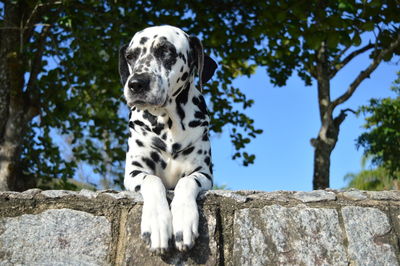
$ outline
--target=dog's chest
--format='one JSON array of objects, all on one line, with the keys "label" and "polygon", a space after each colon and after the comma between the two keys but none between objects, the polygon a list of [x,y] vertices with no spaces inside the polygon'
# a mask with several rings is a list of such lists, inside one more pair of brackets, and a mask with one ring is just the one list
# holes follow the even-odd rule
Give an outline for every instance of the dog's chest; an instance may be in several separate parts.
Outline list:
[{"label": "dog's chest", "polygon": [[143,164],[155,174],[161,178],[167,188],[173,188],[178,180],[182,177],[187,175],[204,162],[207,153],[210,149],[208,140],[205,141],[204,136],[208,135],[208,129],[200,126],[196,127],[186,127],[183,129],[179,119],[173,119],[166,114],[162,114],[155,116],[146,111],[136,109],[131,113],[129,125],[131,135],[129,141],[129,149],[128,154],[135,160]]}]

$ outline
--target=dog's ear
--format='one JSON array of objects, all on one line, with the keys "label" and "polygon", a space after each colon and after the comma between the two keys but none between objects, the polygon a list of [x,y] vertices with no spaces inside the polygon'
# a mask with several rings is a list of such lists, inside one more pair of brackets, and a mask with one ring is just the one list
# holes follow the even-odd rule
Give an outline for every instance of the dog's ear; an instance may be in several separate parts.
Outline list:
[{"label": "dog's ear", "polygon": [[206,54],[204,54],[204,62],[202,74],[202,79],[203,83],[204,83],[211,79],[217,67],[217,63],[209,56]]},{"label": "dog's ear", "polygon": [[119,69],[120,79],[123,87],[125,84],[130,74],[129,72],[127,60],[126,62],[126,50],[128,46],[128,44],[121,46],[119,50]]},{"label": "dog's ear", "polygon": [[190,45],[194,52],[194,60],[195,60],[198,73],[199,77],[200,88],[202,91],[202,84],[206,82],[211,79],[217,67],[217,65],[215,61],[210,57],[206,54],[204,54],[203,46],[201,42],[197,37],[191,35],[190,40]]}]

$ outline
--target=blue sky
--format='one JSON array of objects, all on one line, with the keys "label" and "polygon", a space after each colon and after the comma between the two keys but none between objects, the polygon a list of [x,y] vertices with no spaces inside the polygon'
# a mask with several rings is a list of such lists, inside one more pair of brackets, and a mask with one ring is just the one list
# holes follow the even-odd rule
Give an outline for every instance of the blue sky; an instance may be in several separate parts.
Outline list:
[{"label": "blue sky", "polygon": [[[317,99],[317,90],[315,85],[308,87],[296,76],[291,77],[285,88],[273,87],[264,68],[258,68],[257,73],[250,78],[244,77],[238,78],[234,84],[242,89],[247,96],[255,100],[253,107],[248,110],[247,114],[255,120],[255,126],[264,130],[263,134],[259,136],[249,144],[248,151],[256,155],[255,164],[247,167],[241,166],[240,162],[230,160],[235,148],[231,146],[228,130],[219,135],[212,135],[212,141],[214,168],[214,180],[219,185],[226,184],[228,188],[235,190],[262,190],[266,191],[287,190],[297,190],[308,191],[312,190],[313,154],[313,149],[310,143],[310,139],[317,136],[320,126]],[[343,179],[346,173],[353,172],[358,172],[361,168],[362,149],[356,151],[355,140],[363,131],[364,117],[350,114],[342,124],[338,142],[331,156],[331,176],[330,180],[331,188],[338,189],[343,188],[346,184]],[[351,99],[337,109],[351,108],[355,111],[359,106],[367,104],[370,98],[382,98],[395,95],[389,89],[396,78],[400,66],[393,63],[382,63],[369,78],[361,84]],[[332,100],[344,92],[356,75],[370,63],[369,56],[365,54],[358,57],[338,73],[332,82],[331,88]]]},{"label": "blue sky", "polygon": [[[255,139],[247,146],[246,151],[256,155],[255,164],[246,167],[242,166],[240,160],[233,161],[231,158],[235,151],[229,137],[229,127],[225,127],[223,134],[211,134],[214,169],[214,182],[219,185],[224,185],[233,190],[261,190],[266,191],[287,190],[312,191],[313,150],[309,139],[316,137],[320,127],[316,86],[306,87],[303,81],[294,75],[289,79],[285,87],[273,87],[264,68],[259,67],[256,73],[249,78],[245,77],[239,77],[234,81],[234,85],[242,89],[248,98],[256,100],[252,108],[246,109],[246,114],[255,120],[255,128],[265,131]],[[331,156],[331,175],[330,182],[331,188],[338,189],[343,188],[346,184],[342,178],[349,172],[358,172],[361,168],[362,149],[357,151],[354,140],[363,132],[362,127],[365,121],[362,115],[358,117],[350,113],[342,125],[338,142]],[[399,62],[399,56],[390,63],[382,63],[373,73],[369,79],[363,81],[350,100],[338,108],[337,113],[340,109],[351,108],[355,111],[359,106],[367,104],[370,98],[381,98],[395,95],[389,89],[396,78],[400,67],[392,62]],[[356,58],[338,73],[331,85],[331,94],[333,99],[342,94],[360,71],[371,63],[367,53]],[[96,184],[98,189],[102,189],[99,175],[92,172],[91,167],[83,163],[79,172],[84,178],[75,177],[79,180]],[[62,144],[63,139],[54,132],[55,141]],[[65,146],[63,151],[68,155],[71,151]],[[368,36],[364,36],[363,40],[367,42]],[[51,62],[53,67],[57,62]]]},{"label": "blue sky", "polygon": [[[304,83],[296,76],[291,77],[286,86],[281,88],[275,87],[270,83],[264,68],[258,68],[256,74],[249,78],[240,76],[234,83],[237,87],[244,88],[243,92],[250,98],[255,99],[255,104],[245,112],[255,120],[255,126],[264,130],[263,134],[259,136],[248,145],[247,151],[256,155],[255,164],[247,167],[242,166],[239,161],[230,160],[235,150],[230,142],[228,127],[223,133],[218,135],[214,134],[211,139],[212,143],[215,182],[220,185],[226,184],[230,189],[237,190],[243,189],[272,191],[279,190],[299,190],[308,191],[312,189],[313,149],[310,144],[310,139],[316,137],[320,126],[318,114],[317,96],[315,84],[310,87],[305,87]],[[338,142],[331,156],[331,188],[337,189],[346,186],[343,178],[346,173],[359,171],[362,151],[355,148],[355,140],[363,131],[364,116],[349,115],[342,125]],[[349,108],[356,109],[361,105],[367,104],[370,98],[381,98],[395,95],[389,89],[396,77],[396,72],[400,70],[400,66],[393,63],[382,63],[369,79],[365,80],[356,91],[352,98],[339,108]],[[360,70],[365,68],[370,62],[367,54],[363,54],[354,60],[337,74],[332,83],[332,99],[344,91]],[[97,183],[92,176],[89,181]]]}]

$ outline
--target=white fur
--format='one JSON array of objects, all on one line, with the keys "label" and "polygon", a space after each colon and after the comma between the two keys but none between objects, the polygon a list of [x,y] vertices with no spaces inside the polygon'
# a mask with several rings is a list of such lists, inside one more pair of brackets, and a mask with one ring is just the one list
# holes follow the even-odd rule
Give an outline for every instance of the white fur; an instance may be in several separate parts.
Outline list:
[{"label": "white fur", "polygon": [[[195,113],[198,109],[193,102],[194,98],[201,97],[201,92],[195,88],[194,72],[184,82],[178,78],[185,72],[189,72],[189,66],[185,64],[183,59],[179,58],[168,74],[153,61],[150,67],[151,72],[161,76],[160,86],[154,85],[151,89],[151,94],[157,94],[157,91],[163,91],[163,87],[170,82],[170,86],[165,90],[165,97],[174,99],[162,107],[158,106],[135,106],[130,119],[131,123],[140,120],[144,125],[130,128],[131,135],[128,141],[129,149],[127,154],[124,184],[127,189],[133,191],[140,189],[144,202],[142,214],[141,228],[142,236],[146,242],[150,240],[150,249],[160,254],[167,250],[169,241],[174,234],[175,240],[175,245],[178,250],[185,251],[193,247],[195,240],[198,236],[199,214],[196,201],[197,196],[200,191],[210,189],[212,185],[212,176],[211,169],[205,162],[206,157],[211,158],[209,141],[202,138],[209,133],[202,127],[190,127],[189,122],[195,120]],[[146,36],[151,39],[155,35],[163,35],[175,46],[176,50],[186,55],[190,48],[186,33],[174,27],[167,26],[149,28],[135,35],[132,40],[128,49],[132,49],[138,45],[142,37]],[[161,138],[159,134],[149,131],[142,130],[146,127],[152,128],[150,121],[142,118],[145,111],[157,117],[157,123],[166,125],[172,120],[172,127],[165,126],[165,150],[154,149],[154,138]],[[172,95],[188,81],[190,85],[187,104],[181,106],[186,114],[183,120],[177,112],[177,103]],[[155,150],[167,167],[163,168],[159,162],[153,171],[145,161]],[[194,147],[193,151],[186,156],[174,156],[173,147],[178,142],[182,148]],[[166,189],[175,189],[170,211],[166,197]],[[125,96],[130,102],[129,88],[125,84],[124,91]],[[137,66],[129,67],[131,75]],[[131,172],[141,171],[132,177]],[[204,121],[209,122],[208,115]],[[200,171],[192,171],[200,167]],[[151,48],[146,46],[148,52]],[[148,45],[153,41],[149,40]],[[138,166],[138,162],[143,167]]]}]

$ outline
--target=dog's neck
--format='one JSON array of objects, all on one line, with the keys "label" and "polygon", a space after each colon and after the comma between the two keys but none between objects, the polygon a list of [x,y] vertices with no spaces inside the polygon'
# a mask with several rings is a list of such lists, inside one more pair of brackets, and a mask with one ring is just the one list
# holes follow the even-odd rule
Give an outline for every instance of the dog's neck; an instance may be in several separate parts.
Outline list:
[{"label": "dog's neck", "polygon": [[[187,82],[190,82],[184,84],[182,90],[174,96],[168,98],[166,104],[162,107],[149,107],[142,109],[142,111],[146,110],[152,115],[157,117],[157,122],[165,125],[165,127],[169,127],[167,139],[169,143],[180,143],[182,147],[190,145],[202,138],[204,134],[207,134],[208,130],[207,126],[196,126],[196,124],[205,122],[208,126],[209,119],[201,92],[195,87],[194,76],[191,75]],[[202,113],[204,117],[201,116]]]}]

